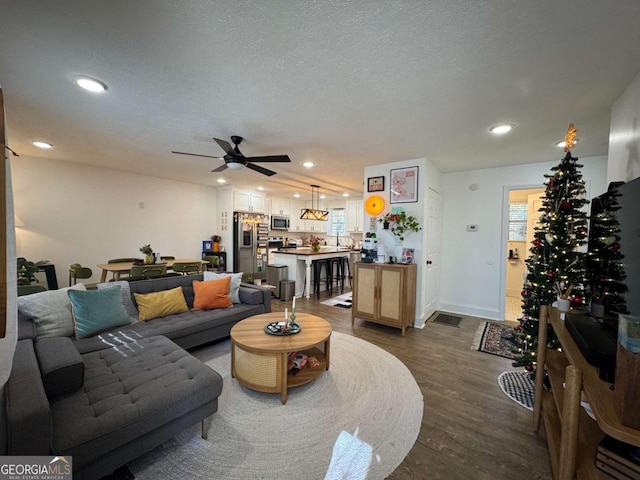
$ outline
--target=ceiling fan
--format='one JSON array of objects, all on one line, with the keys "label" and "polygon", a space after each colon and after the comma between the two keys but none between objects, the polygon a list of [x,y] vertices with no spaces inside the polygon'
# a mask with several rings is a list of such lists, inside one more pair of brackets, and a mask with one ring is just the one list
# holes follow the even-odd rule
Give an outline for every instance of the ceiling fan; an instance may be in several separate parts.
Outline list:
[{"label": "ceiling fan", "polygon": [[211,158],[223,159],[225,163],[211,172],[221,172],[228,168],[235,170],[240,169],[245,166],[250,169],[268,176],[276,175],[276,172],[254,164],[254,162],[291,162],[290,158],[286,155],[263,156],[245,157],[240,151],[238,146],[244,139],[239,136],[231,136],[231,141],[236,145],[232,148],[228,142],[224,140],[213,138],[216,143],[225,151],[226,155],[222,157],[174,151],[171,153]]}]

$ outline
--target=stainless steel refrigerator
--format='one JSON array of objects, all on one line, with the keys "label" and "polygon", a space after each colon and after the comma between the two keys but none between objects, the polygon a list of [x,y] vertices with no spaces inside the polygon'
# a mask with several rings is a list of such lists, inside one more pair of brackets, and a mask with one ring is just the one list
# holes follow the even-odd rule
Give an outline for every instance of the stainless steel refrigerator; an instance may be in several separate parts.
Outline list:
[{"label": "stainless steel refrigerator", "polygon": [[234,272],[243,272],[243,281],[266,280],[268,232],[269,228],[268,216],[260,214],[256,214],[239,212],[234,212]]}]

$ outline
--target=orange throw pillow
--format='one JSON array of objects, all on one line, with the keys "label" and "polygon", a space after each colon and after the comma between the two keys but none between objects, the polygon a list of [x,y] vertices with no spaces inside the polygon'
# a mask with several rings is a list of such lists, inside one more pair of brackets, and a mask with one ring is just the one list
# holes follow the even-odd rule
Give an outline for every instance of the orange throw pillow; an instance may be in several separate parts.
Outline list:
[{"label": "orange throw pillow", "polygon": [[226,277],[218,280],[198,281],[193,281],[194,295],[194,299],[193,310],[206,310],[223,308],[227,308],[233,306],[232,302],[229,295],[231,277]]}]

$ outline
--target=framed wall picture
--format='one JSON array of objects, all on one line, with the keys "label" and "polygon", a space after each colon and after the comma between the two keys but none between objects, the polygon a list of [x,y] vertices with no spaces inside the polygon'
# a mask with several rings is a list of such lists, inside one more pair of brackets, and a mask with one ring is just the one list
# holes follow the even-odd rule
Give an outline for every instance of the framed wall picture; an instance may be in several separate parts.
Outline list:
[{"label": "framed wall picture", "polygon": [[378,176],[376,177],[369,177],[368,180],[368,192],[373,192],[384,191],[385,187],[385,177],[383,176]]},{"label": "framed wall picture", "polygon": [[418,202],[418,166],[410,167],[398,169],[392,169],[390,172],[390,203],[401,203]]}]

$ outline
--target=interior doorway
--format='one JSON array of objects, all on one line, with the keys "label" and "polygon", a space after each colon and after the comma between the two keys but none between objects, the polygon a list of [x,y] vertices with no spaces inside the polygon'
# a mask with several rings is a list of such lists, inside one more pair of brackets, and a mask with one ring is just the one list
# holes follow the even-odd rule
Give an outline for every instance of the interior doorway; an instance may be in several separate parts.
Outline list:
[{"label": "interior doorway", "polygon": [[506,264],[505,270],[506,274],[505,285],[505,302],[504,319],[508,321],[518,321],[522,314],[522,298],[521,294],[526,274],[526,266],[525,261],[528,255],[529,246],[534,237],[534,227],[538,224],[542,205],[542,198],[545,188],[510,188],[509,193],[506,223],[507,227],[506,249],[507,255],[505,260]]}]

